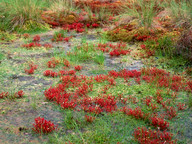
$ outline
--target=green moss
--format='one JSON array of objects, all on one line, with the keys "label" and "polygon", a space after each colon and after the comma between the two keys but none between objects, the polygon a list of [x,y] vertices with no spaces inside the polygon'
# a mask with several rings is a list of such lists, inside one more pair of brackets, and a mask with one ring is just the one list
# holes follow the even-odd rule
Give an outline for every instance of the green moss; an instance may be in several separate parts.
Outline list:
[{"label": "green moss", "polygon": [[16,34],[11,34],[7,32],[4,32],[0,31],[0,41],[11,41],[16,39],[17,38]]},{"label": "green moss", "polygon": [[39,23],[35,21],[29,20],[30,21],[26,21],[24,25],[21,27],[16,27],[16,30],[22,33],[27,32],[29,33],[39,31],[46,31],[50,29],[49,25],[44,23],[42,24],[43,23]]},{"label": "green moss", "polygon": [[1,52],[0,55],[0,62],[4,57],[4,56]]}]

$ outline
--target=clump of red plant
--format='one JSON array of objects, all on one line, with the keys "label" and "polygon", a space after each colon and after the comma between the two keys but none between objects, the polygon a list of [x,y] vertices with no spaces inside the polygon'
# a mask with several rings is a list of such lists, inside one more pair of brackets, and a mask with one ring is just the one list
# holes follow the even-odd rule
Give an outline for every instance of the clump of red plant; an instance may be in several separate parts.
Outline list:
[{"label": "clump of red plant", "polygon": [[37,35],[33,37],[33,41],[36,42],[40,42],[41,39],[39,35]]},{"label": "clump of red plant", "polygon": [[60,33],[59,33],[55,35],[54,36],[51,40],[54,42],[59,42],[64,41],[65,42],[69,42],[69,41],[72,37],[73,36],[65,37],[64,34]]},{"label": "clump of red plant", "polygon": [[187,90],[189,89],[187,85],[187,83],[185,79],[181,76],[175,75],[170,75],[169,73],[162,69],[154,68],[143,68],[141,71],[141,72],[144,76],[141,78],[144,80],[148,83],[152,83],[156,85],[158,87],[162,87],[169,88],[174,91],[179,92],[177,91]]},{"label": "clump of red plant", "polygon": [[167,107],[167,114],[169,119],[172,119],[177,116],[177,112],[175,108],[171,107]]},{"label": "clump of red plant", "polygon": [[82,68],[82,66],[78,65],[73,68],[77,71],[80,71]]},{"label": "clump of red plant", "polygon": [[0,99],[1,99],[5,98],[9,96],[9,92],[1,92],[0,95]]},{"label": "clump of red plant", "polygon": [[24,33],[23,36],[25,39],[29,38],[31,36],[27,33]]},{"label": "clump of red plant", "polygon": [[53,47],[52,44],[48,43],[47,43],[43,45],[45,48],[52,48]]},{"label": "clump of red plant", "polygon": [[[33,37],[33,41],[29,43],[21,45],[23,46],[21,47],[24,47],[28,49],[36,47],[41,47],[43,46],[39,43],[41,39],[39,35],[37,35]],[[43,45],[45,48],[52,48],[52,45],[48,43]],[[26,34],[26,36],[27,36],[27,35]]]},{"label": "clump of red plant", "polygon": [[166,143],[171,144],[176,144],[176,140],[172,140],[172,135],[171,133],[166,131],[154,130],[148,129],[144,127],[137,127],[139,128],[135,129],[133,134],[136,141],[137,141],[141,144],[162,144]]},{"label": "clump of red plant", "polygon": [[81,33],[85,31],[85,28],[92,28],[90,27],[94,28],[98,28],[100,25],[98,23],[88,24],[90,23],[85,24],[78,22],[76,22],[76,23],[64,25],[63,28],[64,30],[71,31],[73,30],[79,33]]},{"label": "clump of red plant", "polygon": [[85,120],[90,123],[92,123],[95,119],[96,118],[91,116],[85,115]]},{"label": "clump of red plant", "polygon": [[[147,47],[145,47],[147,46],[143,44],[139,46],[141,47],[141,49],[145,52],[143,53],[139,53],[139,56],[142,58],[148,58],[155,55],[155,50],[152,50]],[[136,54],[138,55],[137,52]]]},{"label": "clump of red plant", "polygon": [[138,107],[134,109],[129,108],[125,107],[123,107],[121,111],[123,112],[127,115],[132,116],[137,119],[143,119],[143,120],[147,119],[149,114],[143,112],[141,108],[139,107]]},{"label": "clump of red plant", "polygon": [[30,74],[34,74],[34,72],[37,68],[37,64],[36,66],[32,61],[29,65],[29,69],[24,69],[25,71],[25,73]]},{"label": "clump of red plant", "polygon": [[39,47],[43,46],[39,43],[35,42],[32,42],[28,44],[23,44],[22,47],[24,47],[28,49],[35,47]]},{"label": "clump of red plant", "polygon": [[151,122],[154,127],[158,127],[162,130],[167,130],[169,126],[169,123],[163,119],[156,116],[152,117],[151,118]]},{"label": "clump of red plant", "polygon": [[135,34],[134,37],[137,41],[145,41],[151,38],[149,35],[141,35]]},{"label": "clump of red plant", "polygon": [[104,52],[109,52],[110,56],[117,56],[130,54],[131,50],[130,52],[130,49],[126,49],[127,45],[124,43],[121,42],[116,44],[109,43],[103,44],[99,43],[96,49],[101,51]]},{"label": "clump of red plant", "polygon": [[23,98],[24,94],[25,93],[21,90],[18,91],[13,94],[8,93],[10,92],[1,92],[0,95],[0,99],[8,98],[12,99],[17,98]]},{"label": "clump of red plant", "polygon": [[184,103],[179,103],[177,104],[178,110],[185,110],[187,108]]},{"label": "clump of red plant", "polygon": [[33,131],[39,134],[47,134],[52,132],[56,130],[58,128],[54,125],[55,124],[50,121],[48,121],[45,119],[40,117],[36,117],[38,118],[35,118],[35,123],[33,124],[34,128],[32,128]]},{"label": "clump of red plant", "polygon": [[70,66],[70,62],[67,60],[65,58],[63,62],[66,67],[69,67]]},{"label": "clump of red plant", "polygon": [[17,98],[22,98],[24,94],[25,93],[21,90],[20,90],[14,94],[14,97]]},{"label": "clump of red plant", "polygon": [[55,68],[55,66],[59,64],[59,61],[54,58],[51,59],[51,60],[47,62],[48,69],[49,68]]},{"label": "clump of red plant", "polygon": [[58,76],[58,73],[56,72],[54,72],[50,70],[45,70],[47,71],[44,71],[43,75],[47,77],[53,77],[54,78]]}]

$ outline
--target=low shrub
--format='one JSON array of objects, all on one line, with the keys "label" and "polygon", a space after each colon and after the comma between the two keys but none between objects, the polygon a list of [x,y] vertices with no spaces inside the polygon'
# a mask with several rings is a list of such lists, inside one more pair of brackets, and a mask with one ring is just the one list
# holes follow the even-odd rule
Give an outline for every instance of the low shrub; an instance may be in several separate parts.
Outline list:
[{"label": "low shrub", "polygon": [[2,0],[0,6],[0,29],[4,30],[8,30],[13,31],[17,30],[21,31],[38,29],[42,29],[46,28],[46,25],[45,27],[41,18],[41,10],[44,4],[44,1],[38,0]]},{"label": "low shrub", "polygon": [[177,54],[178,54],[191,61],[192,59],[192,26],[191,28],[183,33],[177,43],[176,50]]}]

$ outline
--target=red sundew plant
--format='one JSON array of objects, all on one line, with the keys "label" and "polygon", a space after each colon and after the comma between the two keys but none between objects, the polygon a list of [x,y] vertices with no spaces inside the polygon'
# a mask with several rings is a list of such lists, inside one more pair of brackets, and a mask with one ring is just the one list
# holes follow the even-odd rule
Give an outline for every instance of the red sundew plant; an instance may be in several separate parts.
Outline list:
[{"label": "red sundew plant", "polygon": [[75,102],[71,101],[68,100],[70,99],[61,99],[60,104],[60,106],[64,109],[74,109],[77,105]]},{"label": "red sundew plant", "polygon": [[24,47],[28,49],[35,47],[41,47],[42,45],[41,44],[36,42],[34,42],[27,44],[23,44],[22,47]]},{"label": "red sundew plant", "polygon": [[167,115],[170,120],[177,116],[177,110],[176,112],[175,108],[171,107],[168,107],[167,110]]},{"label": "red sundew plant", "polygon": [[150,106],[150,104],[152,101],[152,97],[150,95],[148,98],[147,96],[144,100],[144,103],[148,106]]},{"label": "red sundew plant", "polygon": [[9,96],[9,92],[1,92],[0,95],[0,99],[1,99],[5,98]]},{"label": "red sundew plant", "polygon": [[141,84],[141,78],[139,77],[137,78],[135,78],[135,82],[138,84]]},{"label": "red sundew plant", "polygon": [[52,132],[56,130],[58,128],[54,125],[55,124],[50,121],[48,121],[45,119],[40,117],[36,117],[38,118],[35,118],[35,124],[33,124],[34,128],[32,128],[33,131],[39,134],[47,134]]},{"label": "red sundew plant", "polygon": [[64,26],[63,29],[69,31],[74,30],[79,33],[84,32],[85,31],[84,26],[84,24],[82,23],[72,23],[74,24],[69,24]]},{"label": "red sundew plant", "polygon": [[56,72],[54,72],[50,70],[45,70],[47,71],[44,71],[43,75],[47,77],[53,77],[54,78],[58,76],[58,73]]},{"label": "red sundew plant", "polygon": [[85,120],[90,123],[92,123],[95,119],[96,118],[91,116],[85,115]]},{"label": "red sundew plant", "polygon": [[52,48],[54,46],[51,44],[47,43],[43,45],[45,48]]},{"label": "red sundew plant", "polygon": [[130,53],[130,50],[123,50],[115,49],[109,53],[111,57],[112,56],[115,56],[126,55]]},{"label": "red sundew plant", "polygon": [[170,132],[164,131],[154,130],[148,129],[144,127],[137,127],[139,128],[135,129],[133,134],[136,141],[137,141],[141,144],[166,144],[164,143],[172,144],[176,144],[176,140],[172,140],[172,134]]},{"label": "red sundew plant", "polygon": [[188,81],[187,84],[190,90],[192,91],[192,81]]},{"label": "red sundew plant", "polygon": [[25,71],[25,73],[30,74],[34,74],[34,72],[37,68],[39,66],[35,65],[33,62],[29,64],[30,69],[29,67],[29,69],[24,69]]},{"label": "red sundew plant", "polygon": [[105,85],[103,89],[102,90],[103,93],[106,94],[108,89],[112,86],[110,85]]},{"label": "red sundew plant", "polygon": [[14,97],[17,98],[23,98],[24,94],[25,93],[21,90],[20,90],[14,94]]},{"label": "red sundew plant", "polygon": [[169,127],[169,123],[163,119],[155,116],[153,117],[151,117],[151,122],[154,127],[158,127],[162,130],[167,130]]},{"label": "red sundew plant", "polygon": [[112,70],[108,72],[108,75],[114,77],[112,78],[116,78],[120,75],[119,74],[117,71],[113,70]]},{"label": "red sundew plant", "polygon": [[23,36],[25,39],[29,38],[31,36],[27,33],[24,33]]},{"label": "red sundew plant", "polygon": [[92,26],[94,28],[98,28],[100,25],[96,23],[93,23]]},{"label": "red sundew plant", "polygon": [[62,83],[63,84],[67,86],[72,86],[77,87],[81,85],[79,84],[83,81],[75,75],[74,76],[72,75],[73,76],[67,75],[65,76],[63,76],[60,78]]},{"label": "red sundew plant", "polygon": [[89,28],[91,26],[88,22],[88,24],[86,24],[86,27]]},{"label": "red sundew plant", "polygon": [[119,77],[126,78],[137,78],[141,76],[141,72],[136,70],[130,70],[130,71],[125,69],[123,71],[122,69],[119,73]]},{"label": "red sundew plant", "polygon": [[76,73],[76,71],[72,70],[68,70],[70,71],[66,71],[66,74],[71,75],[75,75]]},{"label": "red sundew plant", "polygon": [[78,71],[82,70],[82,66],[78,65],[73,68],[77,71]]},{"label": "red sundew plant", "polygon": [[81,84],[83,85],[79,87],[76,91],[77,94],[81,96],[85,96],[89,91],[92,91],[92,85],[88,85],[85,83],[83,84]]},{"label": "red sundew plant", "polygon": [[37,35],[33,37],[33,41],[36,42],[40,42],[41,39],[39,35]]},{"label": "red sundew plant", "polygon": [[141,78],[144,80],[148,83],[154,84],[158,87],[162,87],[169,88],[172,90],[177,92],[185,90],[185,91],[189,88],[185,88],[187,87],[187,83],[185,79],[182,77],[175,75],[171,75],[167,72],[165,70],[154,68],[143,68],[141,71],[141,72],[144,76]]},{"label": "red sundew plant", "polygon": [[158,105],[151,103],[150,104],[150,109],[151,107],[152,111],[155,111],[158,107]]},{"label": "red sundew plant", "polygon": [[141,49],[146,50],[146,48],[147,50],[146,45],[142,44],[141,46],[140,44]]},{"label": "red sundew plant", "polygon": [[150,50],[150,49],[146,47],[147,46],[143,44],[139,46],[142,48],[140,49],[144,50],[145,53],[139,53],[140,57],[143,58],[148,58],[155,55],[155,50]]},{"label": "red sundew plant", "polygon": [[137,119],[141,119],[146,120],[147,119],[149,114],[144,113],[141,109],[142,108],[138,107],[134,109],[129,108],[125,107],[124,107],[120,110],[123,112],[127,115],[135,117]]},{"label": "red sundew plant", "polygon": [[54,58],[51,59],[51,60],[47,62],[48,69],[49,68],[55,68],[55,66],[59,64],[59,61]]},{"label": "red sundew plant", "polygon": [[34,74],[34,69],[32,68],[28,69],[25,69],[25,73],[30,74]]},{"label": "red sundew plant", "polygon": [[90,23],[85,24],[78,22],[76,22],[76,23],[64,25],[63,28],[64,30],[71,31],[73,30],[79,33],[81,33],[85,31],[85,28],[92,28],[90,27],[94,28],[98,28],[100,25],[97,23],[90,24]]},{"label": "red sundew plant", "polygon": [[[117,112],[121,111],[127,115],[132,117],[138,120],[142,120],[154,128],[158,129],[157,134],[153,131],[146,130],[146,134],[152,134],[146,137],[140,133],[141,138],[146,139],[146,142],[152,143],[157,144],[155,143],[173,142],[172,137],[169,140],[169,133],[164,130],[169,129],[169,123],[165,120],[173,118],[177,116],[177,110],[171,106],[176,103],[171,101],[177,99],[177,93],[174,93],[175,89],[171,88],[171,83],[181,83],[187,86],[186,81],[181,77],[174,75],[172,75],[165,71],[160,69],[154,68],[138,70],[126,70],[126,69],[119,71],[109,71],[107,75],[86,76],[83,75],[79,76],[74,73],[80,68],[73,70],[66,70],[69,68],[67,67],[63,70],[59,71],[58,75],[60,76],[60,83],[55,86],[56,87],[51,87],[44,92],[44,94],[47,100],[54,102],[64,109],[70,109],[79,111],[83,111],[87,113],[99,114]],[[146,104],[144,107],[129,108],[131,107],[126,106],[131,103],[136,105],[140,103],[140,99],[134,95],[129,95],[125,97],[123,94],[118,95],[107,94],[114,88],[116,83],[118,86],[119,80],[128,80],[130,79],[134,80],[139,83],[143,80],[150,84],[153,84],[157,89],[160,87],[165,87],[166,91],[161,90],[157,90],[156,94],[152,96],[148,96],[141,100]],[[98,92],[98,96],[92,98],[88,96],[96,91]],[[178,104],[178,110],[184,108],[183,104]],[[140,143],[144,142],[138,136],[136,140]],[[98,90],[94,88],[95,84],[101,86]],[[51,71],[47,71],[45,75],[50,76]],[[182,86],[179,90],[184,90]],[[87,117],[87,121],[92,121]],[[158,112],[157,109],[162,109]],[[111,44],[110,48],[114,46]]]},{"label": "red sundew plant", "polygon": [[52,41],[60,42],[59,41],[69,42],[69,40],[73,37],[64,37],[66,38],[63,37],[59,37],[59,34],[58,36],[55,40],[53,37]]},{"label": "red sundew plant", "polygon": [[101,74],[102,75],[98,75],[94,77],[94,79],[95,81],[100,83],[108,79],[108,76]]},{"label": "red sundew plant", "polygon": [[60,76],[68,75],[68,72],[64,70],[60,70],[58,73],[59,77]]},{"label": "red sundew plant", "polygon": [[110,85],[116,85],[116,82],[114,78],[108,78],[107,81],[108,81]]},{"label": "red sundew plant", "polygon": [[65,36],[61,33],[54,35],[54,37],[50,40],[58,42],[60,41],[63,41],[64,37]]},{"label": "red sundew plant", "polygon": [[103,95],[103,97],[101,98],[97,97],[94,99],[94,103],[98,104],[102,110],[102,111],[111,112],[115,111],[117,108],[117,101],[114,96],[107,95]]},{"label": "red sundew plant", "polygon": [[151,38],[150,36],[146,35],[140,35],[140,36],[137,34],[135,34],[134,37],[137,41],[145,41]]},{"label": "red sundew plant", "polygon": [[[47,100],[48,99],[50,101],[56,101],[60,99],[62,93],[66,92],[65,91],[64,88],[65,90],[65,86],[62,85],[62,88],[58,87],[50,87],[49,89],[45,90],[44,94]],[[59,104],[61,102],[58,101],[57,103]],[[67,96],[66,98],[68,98]]]},{"label": "red sundew plant", "polygon": [[70,62],[69,61],[65,59],[63,62],[66,67],[70,67]]},{"label": "red sundew plant", "polygon": [[21,90],[18,90],[20,91],[13,93],[15,94],[11,94],[8,92],[1,92],[0,95],[0,99],[8,98],[12,99],[17,98],[23,98],[24,94],[25,93]]},{"label": "red sundew plant", "polygon": [[178,110],[185,110],[187,108],[184,103],[179,103],[177,104]]},{"label": "red sundew plant", "polygon": [[70,37],[65,37],[63,40],[66,42],[70,42],[68,41],[72,38]]},{"label": "red sundew plant", "polygon": [[104,52],[109,52],[110,56],[117,56],[130,54],[131,50],[125,48],[128,46],[126,44],[121,42],[121,43],[114,44],[110,43],[103,44],[99,43],[96,49],[101,51]]}]

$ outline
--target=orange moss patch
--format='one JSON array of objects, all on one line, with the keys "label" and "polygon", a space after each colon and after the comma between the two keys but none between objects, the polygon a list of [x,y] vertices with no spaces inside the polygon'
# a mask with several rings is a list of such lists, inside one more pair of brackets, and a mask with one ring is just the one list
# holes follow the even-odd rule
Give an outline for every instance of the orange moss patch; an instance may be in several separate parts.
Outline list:
[{"label": "orange moss patch", "polygon": [[44,11],[42,14],[42,19],[47,23],[53,26],[53,27],[57,26],[61,26],[67,24],[71,24],[77,21],[77,16],[73,13],[70,14],[66,16],[62,15],[62,13],[58,15],[56,12],[50,11]]}]

